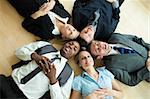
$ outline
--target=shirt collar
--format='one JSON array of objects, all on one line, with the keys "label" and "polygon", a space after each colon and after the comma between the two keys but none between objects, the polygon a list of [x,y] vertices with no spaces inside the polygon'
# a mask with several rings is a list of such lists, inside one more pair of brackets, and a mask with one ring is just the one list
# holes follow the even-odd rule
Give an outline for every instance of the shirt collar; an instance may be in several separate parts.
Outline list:
[{"label": "shirt collar", "polygon": [[60,54],[60,51],[56,51],[58,52],[51,52],[52,58],[55,58],[57,55],[57,57],[61,59],[60,60],[61,64],[65,63],[69,60],[67,59]]},{"label": "shirt collar", "polygon": [[[99,74],[99,77],[101,77],[103,76],[99,73],[104,69],[106,68],[104,67],[98,67],[100,68],[96,68],[96,70]],[[87,72],[83,71],[83,73],[81,75],[82,77],[87,76],[89,77],[90,76]]]},{"label": "shirt collar", "polygon": [[68,21],[70,19],[68,17],[64,18],[61,17],[55,13],[51,11],[49,11],[48,13],[48,17],[49,16],[51,20],[54,25],[54,31],[53,29],[52,34],[56,35],[60,35],[60,32],[57,26],[56,25],[56,18],[61,21],[64,22],[65,25]]},{"label": "shirt collar", "polygon": [[116,54],[120,54],[118,52],[113,49],[113,46],[114,48],[115,44],[108,44],[111,46],[111,50],[108,54],[107,56]]}]

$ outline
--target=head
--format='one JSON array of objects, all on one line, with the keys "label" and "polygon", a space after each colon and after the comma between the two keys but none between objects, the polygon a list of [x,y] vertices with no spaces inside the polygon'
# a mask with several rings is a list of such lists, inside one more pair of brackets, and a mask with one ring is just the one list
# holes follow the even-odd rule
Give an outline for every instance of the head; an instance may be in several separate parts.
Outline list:
[{"label": "head", "polygon": [[79,54],[78,58],[79,62],[79,66],[81,66],[85,71],[89,69],[89,68],[93,68],[94,65],[94,61],[91,55],[88,51],[81,51]]},{"label": "head", "polygon": [[61,27],[60,31],[63,39],[75,39],[79,36],[79,32],[70,24],[65,24]]},{"label": "head", "polygon": [[100,41],[93,40],[91,43],[90,47],[90,51],[92,55],[96,57],[97,59],[101,59],[104,57],[102,56],[107,56],[111,49],[110,45],[108,43]]},{"label": "head", "polygon": [[90,25],[86,26],[82,31],[81,30],[80,37],[86,41],[88,43],[89,43],[94,39],[94,35],[95,33],[94,29],[92,25]]},{"label": "head", "polygon": [[63,56],[68,59],[68,58],[72,58],[71,57],[76,55],[79,51],[80,50],[80,46],[78,42],[76,41],[70,41],[65,44],[64,45],[60,51]]}]

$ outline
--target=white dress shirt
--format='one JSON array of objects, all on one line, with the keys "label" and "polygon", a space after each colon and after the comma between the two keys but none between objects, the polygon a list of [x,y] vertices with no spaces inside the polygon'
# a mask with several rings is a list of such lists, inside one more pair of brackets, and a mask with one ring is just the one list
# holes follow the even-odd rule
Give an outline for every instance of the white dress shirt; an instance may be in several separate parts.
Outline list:
[{"label": "white dress shirt", "polygon": [[[49,90],[50,90],[50,94],[52,99],[69,99],[70,96],[72,83],[74,75],[74,73],[73,71],[70,77],[64,86],[61,87],[60,88],[58,80],[54,85],[50,85],[48,77],[43,73],[43,71],[40,72],[31,79],[25,84],[21,84],[20,82],[22,78],[28,74],[36,68],[38,67],[38,66],[34,60],[32,61],[26,65],[20,66],[22,67],[17,68],[12,71],[12,77],[18,86],[19,88],[24,94],[27,98],[32,99],[37,99],[41,97]],[[16,53],[15,53],[18,58],[25,61],[27,60],[31,60],[31,54],[37,49],[42,47],[46,45],[50,45],[50,43],[42,41],[37,41],[39,42],[35,42],[28,45],[26,45],[16,50]],[[56,78],[60,74],[64,67],[67,61],[67,59],[61,56],[59,51],[57,52],[53,52],[42,55],[50,59],[54,58],[54,56],[59,54],[61,58],[62,59],[57,59],[53,62],[56,68]]]},{"label": "white dress shirt", "polygon": [[110,52],[109,51],[108,55],[120,54],[121,53],[113,49],[113,47],[120,47],[132,50],[133,49],[129,47],[122,44],[109,44],[112,48]]},{"label": "white dress shirt", "polygon": [[60,21],[64,22],[65,25],[69,19],[68,17],[64,18],[62,18],[58,15],[55,13],[51,11],[49,11],[48,13],[48,17],[49,16],[51,20],[54,25],[54,31],[53,29],[52,34],[56,35],[60,35],[60,32],[57,26],[56,25],[56,19],[60,20]]}]

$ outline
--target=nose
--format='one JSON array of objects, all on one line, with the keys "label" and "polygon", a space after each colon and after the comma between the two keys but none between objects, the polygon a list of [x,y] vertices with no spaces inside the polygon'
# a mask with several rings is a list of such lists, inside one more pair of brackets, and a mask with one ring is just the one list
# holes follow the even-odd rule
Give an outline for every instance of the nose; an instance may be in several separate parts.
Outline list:
[{"label": "nose", "polygon": [[97,49],[101,46],[99,45],[97,45],[95,42],[94,47],[96,49]]},{"label": "nose", "polygon": [[74,45],[69,45],[65,48],[73,49],[74,47]]}]

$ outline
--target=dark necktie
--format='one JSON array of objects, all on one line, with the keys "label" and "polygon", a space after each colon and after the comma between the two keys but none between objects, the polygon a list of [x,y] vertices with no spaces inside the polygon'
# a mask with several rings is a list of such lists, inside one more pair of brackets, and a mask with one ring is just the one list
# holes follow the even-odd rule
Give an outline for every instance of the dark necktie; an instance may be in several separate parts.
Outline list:
[{"label": "dark necktie", "polygon": [[[37,74],[41,71],[43,70],[39,67],[38,67],[35,69],[23,78],[21,80],[21,84],[25,84],[26,83],[31,79]],[[59,55],[56,55],[56,57],[52,59],[51,58],[51,63],[52,63],[57,59],[62,59],[57,56]]]},{"label": "dark necktie", "polygon": [[121,55],[122,54],[132,54],[136,52],[133,50],[121,47],[113,47],[113,49],[119,51]]}]

